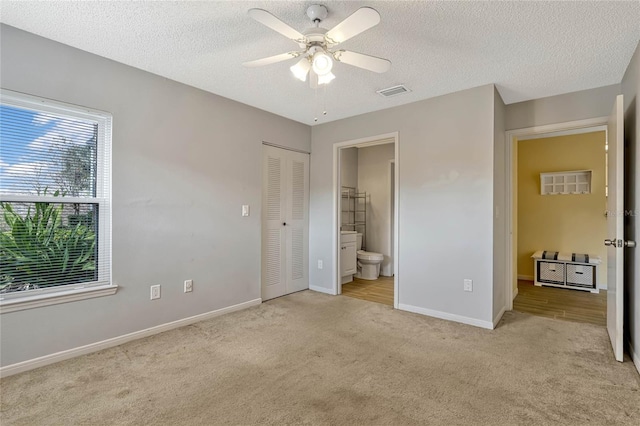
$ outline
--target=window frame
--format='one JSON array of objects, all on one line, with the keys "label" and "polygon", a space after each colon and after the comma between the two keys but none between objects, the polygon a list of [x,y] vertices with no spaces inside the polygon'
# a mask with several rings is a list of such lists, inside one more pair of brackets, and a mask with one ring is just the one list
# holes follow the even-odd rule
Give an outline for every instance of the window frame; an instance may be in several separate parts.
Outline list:
[{"label": "window frame", "polygon": [[97,152],[96,177],[96,197],[63,197],[28,195],[0,194],[0,202],[45,202],[71,204],[76,203],[97,204],[99,213],[98,230],[98,264],[108,261],[108,269],[99,267],[97,281],[83,283],[67,284],[39,289],[0,294],[0,314],[26,309],[115,294],[118,287],[112,281],[112,252],[111,247],[112,235],[111,230],[112,216],[111,169],[112,115],[106,112],[38,97],[8,90],[0,89],[0,104],[76,119],[89,120],[97,123],[98,127],[96,146]]}]

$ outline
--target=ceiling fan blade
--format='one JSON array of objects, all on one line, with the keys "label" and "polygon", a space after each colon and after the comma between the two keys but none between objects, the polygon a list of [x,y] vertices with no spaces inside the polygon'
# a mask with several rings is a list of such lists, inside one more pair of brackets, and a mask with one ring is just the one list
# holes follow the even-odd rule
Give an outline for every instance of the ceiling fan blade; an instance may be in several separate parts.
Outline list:
[{"label": "ceiling fan blade", "polygon": [[299,42],[305,39],[305,36],[267,11],[262,9],[255,8],[249,10],[248,14],[255,20],[290,39]]},{"label": "ceiling fan blade", "polygon": [[342,50],[334,52],[334,57],[337,61],[371,71],[379,73],[383,73],[389,70],[391,66],[391,62],[389,60],[372,56],[354,52]]},{"label": "ceiling fan blade", "polygon": [[334,45],[341,43],[380,23],[380,15],[375,9],[368,7],[362,7],[334,27],[325,34],[325,37],[329,44]]},{"label": "ceiling fan blade", "polygon": [[243,66],[251,68],[256,67],[267,65],[275,63],[294,58],[300,56],[302,52],[288,52],[282,54],[276,55],[255,60],[246,62],[243,63]]}]

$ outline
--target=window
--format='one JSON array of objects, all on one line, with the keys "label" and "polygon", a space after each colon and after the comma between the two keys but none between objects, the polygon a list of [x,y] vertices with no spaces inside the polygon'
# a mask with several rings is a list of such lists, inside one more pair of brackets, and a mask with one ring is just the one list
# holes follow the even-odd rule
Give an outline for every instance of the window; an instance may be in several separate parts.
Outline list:
[{"label": "window", "polygon": [[111,116],[105,113],[2,90],[0,103],[0,311],[5,312],[116,293],[116,287],[111,284],[111,241],[110,172]]}]

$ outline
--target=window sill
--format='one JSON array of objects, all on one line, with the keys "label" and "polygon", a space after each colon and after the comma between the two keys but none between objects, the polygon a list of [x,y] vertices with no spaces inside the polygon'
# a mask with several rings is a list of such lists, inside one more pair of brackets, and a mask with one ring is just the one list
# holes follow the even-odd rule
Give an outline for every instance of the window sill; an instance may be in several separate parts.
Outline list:
[{"label": "window sill", "polygon": [[81,300],[111,295],[117,293],[118,285],[101,285],[91,287],[77,288],[55,292],[0,300],[0,314],[41,307]]}]

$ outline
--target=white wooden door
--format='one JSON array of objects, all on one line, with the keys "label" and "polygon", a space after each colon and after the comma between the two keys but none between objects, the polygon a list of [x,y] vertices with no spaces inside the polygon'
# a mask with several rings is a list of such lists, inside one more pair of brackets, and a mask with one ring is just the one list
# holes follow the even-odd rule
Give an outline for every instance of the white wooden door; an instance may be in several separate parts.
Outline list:
[{"label": "white wooden door", "polygon": [[263,188],[262,253],[262,299],[267,300],[308,288],[308,214],[309,192],[309,155],[263,145]]},{"label": "white wooden door", "polygon": [[623,224],[624,216],[624,150],[623,127],[623,95],[618,95],[608,122],[608,185],[607,210],[607,234],[609,238],[604,242],[607,247],[607,327],[616,360],[623,361],[623,284],[624,274],[623,252],[625,244],[624,239],[624,228]]}]

